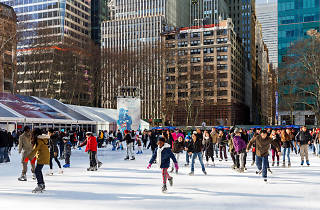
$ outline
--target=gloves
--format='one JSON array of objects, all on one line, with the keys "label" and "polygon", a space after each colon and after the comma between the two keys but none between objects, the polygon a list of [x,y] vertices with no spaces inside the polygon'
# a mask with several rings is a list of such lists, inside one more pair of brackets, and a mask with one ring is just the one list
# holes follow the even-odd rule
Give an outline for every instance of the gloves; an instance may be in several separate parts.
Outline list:
[{"label": "gloves", "polygon": [[149,163],[147,167],[147,169],[150,169],[151,168],[151,164]]},{"label": "gloves", "polygon": [[178,171],[179,168],[178,163],[174,163],[175,169]]},{"label": "gloves", "polygon": [[28,160],[30,159],[26,158],[25,158],[24,162],[27,163],[28,163]]}]

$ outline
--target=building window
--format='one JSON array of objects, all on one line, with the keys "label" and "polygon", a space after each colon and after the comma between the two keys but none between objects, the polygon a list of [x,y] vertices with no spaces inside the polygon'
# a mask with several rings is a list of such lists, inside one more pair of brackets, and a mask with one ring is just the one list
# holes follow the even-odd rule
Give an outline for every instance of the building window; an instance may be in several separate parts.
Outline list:
[{"label": "building window", "polygon": [[175,84],[167,84],[166,87],[168,90],[172,90],[175,89]]},{"label": "building window", "polygon": [[205,82],[204,85],[205,88],[209,88],[214,86],[214,83],[212,82]]},{"label": "building window", "polygon": [[193,89],[197,88],[200,88],[200,83],[191,83],[191,88],[195,88]]},{"label": "building window", "polygon": [[210,53],[214,53],[214,48],[204,48],[203,51],[204,54]]},{"label": "building window", "polygon": [[175,76],[166,76],[166,81],[175,81]]},{"label": "building window", "polygon": [[199,91],[194,91],[196,92],[191,92],[191,96],[196,97],[201,96],[201,92]]},{"label": "building window", "polygon": [[175,73],[175,68],[167,68],[167,73]]},{"label": "building window", "polygon": [[217,66],[217,70],[227,70],[228,68],[227,64],[218,64]]},{"label": "building window", "polygon": [[196,38],[200,37],[200,33],[198,32],[194,32],[192,33],[191,34],[191,38]]},{"label": "building window", "polygon": [[191,63],[197,63],[201,62],[201,59],[198,57],[192,57],[191,59]]},{"label": "building window", "polygon": [[188,46],[188,42],[186,41],[182,42],[178,42],[178,47],[187,47]]},{"label": "building window", "polygon": [[214,61],[214,57],[212,56],[205,56],[204,58],[204,62],[213,62]]},{"label": "building window", "polygon": [[214,70],[214,66],[212,65],[206,65],[203,67],[204,71],[210,71]]},{"label": "building window", "polygon": [[179,81],[183,81],[187,80],[187,75],[179,75]]},{"label": "building window", "polygon": [[227,61],[228,60],[228,56],[224,55],[220,56],[219,54],[217,57],[217,61]]},{"label": "building window", "polygon": [[195,40],[191,41],[191,46],[196,46],[200,45],[200,40]]},{"label": "building window", "polygon": [[227,30],[225,29],[221,29],[217,31],[217,35],[227,35]]},{"label": "building window", "polygon": [[201,53],[200,49],[191,49],[190,52],[192,55],[195,54],[200,54]]},{"label": "building window", "polygon": [[178,98],[179,97],[183,98],[188,97],[188,93],[186,92],[179,92],[178,94]]},{"label": "building window", "polygon": [[218,47],[217,50],[217,52],[228,52],[228,47]]},{"label": "building window", "polygon": [[204,31],[203,34],[205,36],[213,36],[213,31]]},{"label": "building window", "polygon": [[173,93],[168,92],[170,93],[166,93],[166,97],[171,98],[172,96],[173,98],[175,94]]},{"label": "building window", "polygon": [[185,50],[179,50],[178,53],[179,56],[182,56],[187,55],[187,51]]},{"label": "building window", "polygon": [[184,73],[188,71],[188,68],[186,67],[180,67],[179,69],[179,73]]},{"label": "building window", "polygon": [[227,43],[228,42],[228,38],[217,38],[217,42],[218,44],[223,43]]},{"label": "building window", "polygon": [[214,92],[212,91],[204,91],[204,96],[214,96]]},{"label": "building window", "polygon": [[192,72],[199,72],[201,69],[201,67],[199,66],[192,66],[191,69]]},{"label": "building window", "polygon": [[227,73],[218,73],[218,78],[227,78],[228,74],[227,76]]},{"label": "building window", "polygon": [[188,89],[188,85],[184,83],[185,84],[180,84],[178,85],[178,89]]},{"label": "building window", "polygon": [[187,33],[181,33],[178,35],[178,39],[183,39],[187,38]]},{"label": "building window", "polygon": [[226,96],[228,93],[228,91],[226,90],[219,90],[218,92],[218,96]]},{"label": "building window", "polygon": [[228,87],[228,82],[226,81],[222,81],[218,82],[218,87]]},{"label": "building window", "polygon": [[205,40],[204,41],[204,45],[209,45],[214,44],[214,40],[212,39],[207,39]]}]

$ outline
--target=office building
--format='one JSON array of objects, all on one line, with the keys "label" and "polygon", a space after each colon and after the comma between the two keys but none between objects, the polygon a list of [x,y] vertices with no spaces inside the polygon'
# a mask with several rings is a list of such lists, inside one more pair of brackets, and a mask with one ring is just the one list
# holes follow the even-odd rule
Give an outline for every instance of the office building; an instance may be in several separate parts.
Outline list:
[{"label": "office building", "polygon": [[16,33],[17,27],[17,23],[16,15],[12,7],[4,4],[0,3],[0,92],[4,92],[15,93],[16,67],[16,61],[17,39]]},{"label": "office building", "polygon": [[245,61],[243,56],[244,50],[240,40],[237,36],[234,30],[234,26],[231,19],[227,19],[214,26],[208,25],[186,28],[165,32],[162,35],[162,42],[167,52],[162,60],[163,76],[163,98],[164,104],[163,111],[166,116],[166,121],[170,121],[173,125],[200,125],[204,122],[208,125],[226,125],[245,124],[249,123],[249,109],[245,104],[245,82],[244,78],[245,66]]}]

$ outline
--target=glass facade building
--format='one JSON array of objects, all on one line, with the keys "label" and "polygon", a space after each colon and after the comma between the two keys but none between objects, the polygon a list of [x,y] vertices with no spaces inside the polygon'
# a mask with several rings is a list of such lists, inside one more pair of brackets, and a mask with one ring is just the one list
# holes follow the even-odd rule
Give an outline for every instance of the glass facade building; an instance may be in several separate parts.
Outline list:
[{"label": "glass facade building", "polygon": [[[308,37],[307,31],[314,29],[319,31],[320,25],[320,0],[278,0],[278,52],[279,72],[281,69],[289,48],[292,45],[297,41],[301,40]],[[302,104],[298,104],[298,105],[294,107],[293,115],[294,115],[293,123],[299,125],[310,124],[314,124],[315,118],[313,111],[308,110],[306,106]],[[291,121],[291,114],[287,107],[281,107],[281,104],[286,104],[284,100],[284,96],[279,93],[279,122],[287,122]],[[287,87],[285,86],[279,87],[284,89]],[[286,89],[290,89],[289,87]]]},{"label": "glass facade building", "polygon": [[320,21],[320,0],[278,0],[278,50],[279,48],[278,58],[279,64],[280,66],[284,56],[285,56],[290,45],[296,41],[300,40],[307,36],[307,31],[311,29],[315,29],[319,31]]}]

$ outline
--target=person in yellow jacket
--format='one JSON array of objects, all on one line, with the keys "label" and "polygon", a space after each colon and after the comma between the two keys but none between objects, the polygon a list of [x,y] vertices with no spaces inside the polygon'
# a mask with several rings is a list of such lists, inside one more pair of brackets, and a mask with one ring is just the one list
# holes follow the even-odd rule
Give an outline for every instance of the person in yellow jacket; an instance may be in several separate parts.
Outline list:
[{"label": "person in yellow jacket", "polygon": [[34,146],[32,152],[28,155],[28,159],[32,159],[36,156],[37,164],[35,170],[36,177],[37,181],[37,186],[32,192],[34,193],[41,192],[45,189],[45,185],[42,172],[44,165],[49,165],[50,161],[50,154],[48,146],[49,142],[49,135],[42,134],[41,130],[39,129],[35,129],[32,133],[32,138],[34,142]]}]

